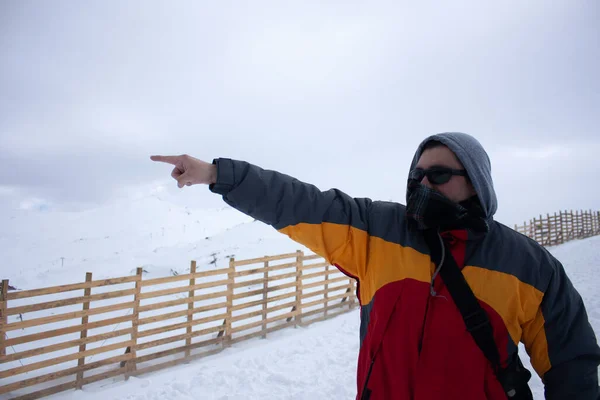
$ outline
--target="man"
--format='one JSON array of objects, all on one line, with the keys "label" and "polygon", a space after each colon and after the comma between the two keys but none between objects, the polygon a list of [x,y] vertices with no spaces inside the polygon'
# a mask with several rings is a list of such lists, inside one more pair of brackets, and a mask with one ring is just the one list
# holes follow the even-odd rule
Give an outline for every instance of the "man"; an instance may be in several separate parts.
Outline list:
[{"label": "man", "polygon": [[546,399],[600,399],[597,371],[600,360],[600,350],[581,298],[571,283],[559,261],[536,242],[493,220],[497,205],[488,155],[476,139],[460,132],[432,135],[420,144],[411,163],[407,188],[407,205],[353,198],[336,189],[324,191],[278,172],[265,170],[245,162],[219,158],[210,164],[188,156],[152,156],[153,160],[175,164],[172,175],[179,187],[208,183],[211,191],[221,195],[227,204],[271,226],[314,251],[349,276],[357,280],[357,295],[361,305],[360,347],[357,378],[357,399],[485,399],[530,398],[527,382],[530,376],[520,363],[517,351],[519,342],[524,342],[534,368],[544,382]]}]

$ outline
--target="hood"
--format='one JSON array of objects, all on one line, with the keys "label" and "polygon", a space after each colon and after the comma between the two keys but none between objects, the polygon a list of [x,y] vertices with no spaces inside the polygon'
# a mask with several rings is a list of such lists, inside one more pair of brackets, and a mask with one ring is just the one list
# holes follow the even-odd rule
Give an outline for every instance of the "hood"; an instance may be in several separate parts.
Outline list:
[{"label": "hood", "polygon": [[491,173],[491,163],[488,155],[481,144],[473,137],[465,133],[451,132],[446,133],[441,133],[430,136],[421,142],[416,151],[410,167],[410,171],[415,167],[421,155],[424,145],[428,142],[433,140],[441,142],[452,151],[463,165],[471,180],[487,219],[491,219],[497,210],[497,199],[493,184]]}]

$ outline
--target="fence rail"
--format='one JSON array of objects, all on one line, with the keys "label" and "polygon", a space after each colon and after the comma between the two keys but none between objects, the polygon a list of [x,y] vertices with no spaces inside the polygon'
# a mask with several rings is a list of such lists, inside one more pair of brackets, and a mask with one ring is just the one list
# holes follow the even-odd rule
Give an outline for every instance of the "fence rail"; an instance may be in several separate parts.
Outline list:
[{"label": "fence rail", "polygon": [[[84,282],[30,290],[8,292],[8,280],[3,280],[0,295],[0,397],[35,399],[115,377],[128,378],[190,361],[216,353],[234,344],[253,338],[264,338],[271,333],[284,328],[302,326],[329,318],[356,307],[355,282],[317,256],[298,252],[245,260],[230,259],[228,267],[197,271],[196,262],[191,262],[189,273],[166,277],[145,279],[143,270],[138,268],[135,275],[94,281],[91,273],[87,273]],[[600,212],[561,212],[533,219],[514,229],[546,246],[600,234]]]},{"label": "fence rail", "polygon": [[35,399],[71,389],[81,389],[84,385],[121,375],[124,379],[214,354],[236,343],[256,337],[265,338],[268,334],[287,327],[302,326],[336,315],[356,306],[355,282],[315,255],[305,255],[299,252],[240,261],[230,259],[228,267],[197,272],[195,260],[191,262],[189,273],[161,278],[145,279],[141,268],[132,276],[94,281],[91,273],[87,273],[84,282],[31,290],[8,292],[8,280],[3,280],[0,301],[0,397]]},{"label": "fence rail", "polygon": [[600,234],[600,211],[586,211],[580,210],[575,212],[571,211],[561,211],[553,215],[548,214],[534,218],[522,225],[515,225],[513,229],[535,240],[543,246],[551,246],[561,244],[576,239],[581,239]]}]

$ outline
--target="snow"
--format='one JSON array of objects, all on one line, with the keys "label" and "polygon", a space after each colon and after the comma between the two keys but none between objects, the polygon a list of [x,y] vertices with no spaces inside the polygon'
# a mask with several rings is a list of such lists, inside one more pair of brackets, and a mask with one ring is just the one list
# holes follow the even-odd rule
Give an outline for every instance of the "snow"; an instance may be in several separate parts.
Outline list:
[{"label": "snow", "polygon": [[238,344],[218,354],[181,366],[136,378],[111,384],[104,382],[84,388],[84,392],[70,392],[57,397],[74,400],[135,399],[244,399],[273,398],[314,399],[318,398],[351,399],[355,392],[355,367],[358,350],[359,313],[355,310],[325,322],[313,324],[306,328],[292,328],[272,334],[266,339],[254,339]]},{"label": "snow", "polygon": [[[131,199],[123,199],[94,210],[71,212],[30,210],[2,211],[0,229],[0,250],[4,256],[0,271],[2,278],[9,278],[11,285],[23,290],[85,281],[85,272],[93,272],[94,280],[134,275],[137,267],[144,268],[144,280],[187,273],[191,259],[198,261],[198,272],[227,267],[229,255],[241,259],[301,251],[311,252],[265,225],[228,207],[205,209],[179,205],[174,190],[159,186],[150,193]],[[84,400],[105,399],[234,399],[277,398],[303,399],[324,398],[353,399],[356,391],[355,378],[359,336],[359,312],[354,310],[323,322],[317,322],[307,327],[289,328],[269,334],[266,339],[257,338],[237,343],[222,352],[171,368],[131,378],[125,382],[121,376],[86,385],[82,390],[58,393],[51,398]],[[551,247],[551,252],[562,262],[569,276],[582,295],[595,332],[600,334],[600,303],[596,278],[600,267],[600,236]],[[47,338],[42,341],[17,345],[8,349],[7,354],[79,338],[79,332],[58,338]],[[62,328],[80,323],[78,319],[8,332],[8,337],[12,338],[54,328]],[[73,354],[76,348],[3,364],[0,371],[30,363]],[[23,321],[58,313],[82,310],[80,305],[24,314]],[[125,308],[106,315],[90,316],[90,321],[131,316],[131,308]],[[89,335],[128,329],[132,323],[125,322],[95,329]],[[27,374],[27,378],[77,365],[77,360]],[[88,344],[87,350],[128,340],[128,335]],[[10,307],[52,300],[53,296],[11,301]],[[133,300],[131,296],[94,302],[92,308]],[[86,357],[87,363],[122,354],[122,348],[112,352]],[[534,373],[532,387],[537,398],[543,398],[543,385]],[[146,312],[142,317],[183,310],[188,306],[181,306]],[[133,283],[108,288],[94,289],[92,293],[130,289]],[[147,300],[143,305],[182,298],[173,296]],[[182,286],[184,281],[162,285],[151,290]],[[524,363],[533,372],[523,348],[521,348]],[[144,338],[141,342],[161,339],[161,335]],[[176,346],[172,345],[151,349],[156,351]],[[69,381],[72,377],[65,380],[53,381],[52,385]],[[183,316],[168,323],[184,322]],[[10,316],[8,322],[16,322],[18,316]],[[186,333],[180,329],[167,335]],[[196,308],[211,301],[195,303]],[[68,296],[81,296],[80,290]],[[252,290],[257,288],[250,286],[239,290]],[[145,330],[159,325],[147,324]],[[223,321],[214,321],[214,327]],[[211,300],[218,303],[224,299]]]},{"label": "snow", "polygon": [[[10,278],[10,285],[22,290],[83,282],[86,272],[92,272],[94,280],[134,275],[137,267],[143,267],[145,281],[189,272],[190,260],[197,260],[197,272],[221,270],[229,266],[229,257],[244,259],[294,252],[301,249],[306,255],[312,252],[265,225],[227,206],[216,209],[191,208],[177,204],[177,196],[166,187],[158,187],[149,194],[120,200],[100,208],[79,212],[21,210],[0,214],[0,244],[5,262],[0,265],[1,278]],[[87,364],[122,355],[125,345],[118,345],[128,340],[132,307],[126,306],[119,310],[89,317],[89,323],[119,317],[122,322],[90,329],[87,336],[123,332],[120,336],[108,338],[88,344],[86,350],[115,345],[114,350],[86,357]],[[2,364],[0,372],[41,361],[59,360],[63,362],[23,374],[1,378],[2,385],[75,367],[78,360],[68,358],[77,352],[76,346]],[[78,339],[79,331],[58,337],[48,336],[41,340],[7,347],[7,355]],[[81,317],[69,320],[8,331],[7,340],[51,330],[79,325]],[[193,332],[213,327],[213,332],[197,337],[194,341],[213,339],[216,335],[214,329],[222,324],[224,308],[198,313],[194,319],[214,319],[193,327]],[[23,321],[81,310],[81,303],[70,306],[9,316],[8,323]],[[82,290],[9,301],[9,308],[83,295]],[[156,315],[187,310],[187,303],[176,306],[143,312],[139,318],[150,318]],[[91,302],[91,309],[134,301],[130,296]],[[186,333],[185,328],[140,338],[140,344]],[[141,306],[188,297],[186,292],[142,300]],[[131,290],[134,286],[132,282],[106,287],[92,288],[93,295],[120,290]],[[149,323],[140,327],[140,333],[164,325],[186,322],[185,315],[159,323]],[[188,280],[142,288],[142,293],[187,285]],[[141,356],[184,345],[182,341],[138,351]],[[226,301],[223,297],[194,302],[196,308]],[[36,386],[35,390],[72,381],[72,376]],[[224,274],[196,279],[196,285],[227,278]],[[256,284],[235,289],[234,293],[256,290]],[[244,301],[261,300],[263,294],[234,301],[234,305]],[[141,367],[168,361],[178,357],[170,356],[156,361],[150,361]],[[233,327],[259,320],[259,316],[233,323]],[[292,282],[295,277],[270,282],[270,286]],[[259,306],[241,310],[233,315],[259,310]],[[270,313],[269,317],[289,312],[290,308]],[[279,295],[295,290],[290,288],[268,294]],[[261,328],[257,327],[238,333],[240,337]],[[289,302],[294,297],[277,302],[273,301],[268,306]],[[98,373],[112,369],[113,365],[92,371]],[[210,289],[196,291],[196,296],[207,293]],[[279,270],[270,275],[278,275],[291,271]],[[12,395],[28,393],[32,389],[25,389]],[[260,278],[256,276],[249,276],[236,281]],[[305,292],[318,291],[319,286]]]},{"label": "snow", "polygon": [[[323,398],[332,399],[353,399],[356,394],[355,378],[358,347],[359,311],[353,311],[324,322],[318,322],[306,328],[291,329],[274,334],[266,339],[258,339],[242,343],[216,355],[207,357],[187,365],[111,384],[103,383],[84,388],[83,392],[71,392],[62,398],[76,400],[102,400],[106,398],[136,400],[168,399],[172,400],[203,399],[259,399],[270,398],[305,399]],[[562,261],[571,279],[583,298],[596,334],[600,335],[600,300],[598,296],[598,285],[594,278],[600,268],[600,237],[593,237],[550,248],[551,252]],[[535,399],[544,399],[542,382],[533,370],[522,344],[520,350],[525,367],[532,371],[533,376],[530,383]]]}]

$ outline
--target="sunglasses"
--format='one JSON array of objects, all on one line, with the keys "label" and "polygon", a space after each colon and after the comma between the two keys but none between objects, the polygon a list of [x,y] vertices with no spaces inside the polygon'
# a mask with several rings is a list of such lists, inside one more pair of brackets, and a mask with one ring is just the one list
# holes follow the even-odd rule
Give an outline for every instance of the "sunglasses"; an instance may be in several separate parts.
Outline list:
[{"label": "sunglasses", "polygon": [[436,185],[439,185],[447,183],[453,175],[463,176],[468,177],[466,170],[461,170],[453,169],[445,167],[431,167],[433,168],[426,169],[416,168],[410,171],[409,178],[417,181],[421,182],[424,177],[427,176],[429,182]]}]

